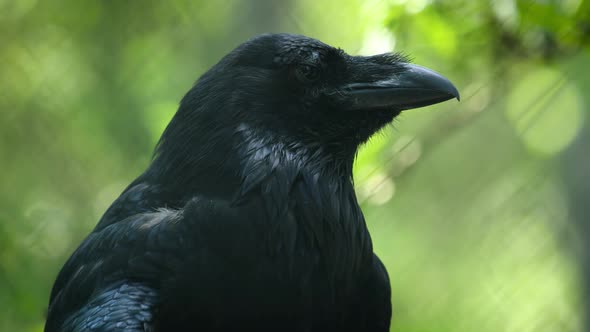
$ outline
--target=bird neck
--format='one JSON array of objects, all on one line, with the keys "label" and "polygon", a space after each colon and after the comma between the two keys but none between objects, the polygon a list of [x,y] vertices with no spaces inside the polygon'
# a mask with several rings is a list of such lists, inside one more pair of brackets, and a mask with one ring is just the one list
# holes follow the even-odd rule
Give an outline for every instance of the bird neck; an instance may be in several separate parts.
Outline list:
[{"label": "bird neck", "polygon": [[234,197],[239,200],[260,189],[265,193],[277,190],[277,194],[287,195],[292,188],[293,184],[303,178],[316,178],[315,182],[309,182],[308,185],[321,185],[318,179],[330,179],[333,185],[352,189],[352,174],[353,154],[348,158],[342,158],[330,152],[329,148],[319,143],[303,143],[298,140],[290,140],[289,137],[281,136],[272,133],[256,131],[245,125],[239,125],[237,132],[238,138],[237,142],[238,160],[240,160],[239,174],[240,182],[239,188]]},{"label": "bird neck", "polygon": [[256,129],[240,123],[237,127],[220,129],[212,124],[211,128],[205,128],[197,135],[188,136],[172,135],[165,136],[161,142],[154,160],[146,172],[137,180],[154,184],[175,195],[175,200],[189,199],[194,196],[201,195],[212,199],[239,200],[259,190],[261,186],[268,187],[267,181],[276,180],[277,191],[285,190],[298,177],[304,174],[335,179],[352,188],[352,168],[356,147],[345,150],[328,144],[304,142],[271,132]]}]

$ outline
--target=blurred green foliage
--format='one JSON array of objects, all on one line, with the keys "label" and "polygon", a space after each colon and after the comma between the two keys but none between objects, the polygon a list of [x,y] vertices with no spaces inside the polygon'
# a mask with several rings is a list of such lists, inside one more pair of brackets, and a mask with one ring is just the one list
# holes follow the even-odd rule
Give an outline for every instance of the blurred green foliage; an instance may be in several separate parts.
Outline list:
[{"label": "blurred green foliage", "polygon": [[[177,102],[198,76],[239,43],[258,33],[283,31],[310,35],[352,53],[374,53],[392,50],[408,53],[417,63],[434,68],[453,80],[462,92],[462,103],[451,102],[403,114],[396,123],[375,137],[359,154],[354,177],[374,241],[375,249],[388,267],[392,281],[395,331],[582,331],[588,311],[582,292],[586,281],[576,249],[589,241],[571,219],[567,184],[562,181],[561,155],[588,127],[590,79],[590,0],[526,0],[470,1],[403,0],[171,1],[73,1],[0,0],[0,161],[0,308],[0,331],[41,331],[50,288],[60,267],[122,189],[147,166],[155,142],[176,109]],[[590,142],[582,142],[583,151],[590,152]],[[578,181],[590,184],[590,179],[582,176]]]}]

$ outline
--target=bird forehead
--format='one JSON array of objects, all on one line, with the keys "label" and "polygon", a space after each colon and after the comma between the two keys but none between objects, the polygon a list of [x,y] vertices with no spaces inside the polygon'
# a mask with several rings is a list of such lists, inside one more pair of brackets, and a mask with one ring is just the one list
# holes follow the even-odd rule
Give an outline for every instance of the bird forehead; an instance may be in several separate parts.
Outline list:
[{"label": "bird forehead", "polygon": [[332,53],[337,53],[338,50],[318,40],[304,36],[287,34],[265,34],[256,37],[244,43],[238,47],[228,55],[224,64],[244,65],[268,68],[299,63],[309,63],[316,64],[323,61]]},{"label": "bird forehead", "polygon": [[330,46],[316,39],[311,38],[303,36],[293,35],[288,35],[282,39],[281,44],[287,49],[293,49],[310,50],[308,51],[315,50],[319,50],[326,49],[330,48]]},{"label": "bird forehead", "polygon": [[326,56],[332,49],[330,46],[318,40],[304,36],[294,35],[283,35],[279,43],[277,52],[275,56],[275,62],[287,64],[298,60],[305,59],[317,62]]}]

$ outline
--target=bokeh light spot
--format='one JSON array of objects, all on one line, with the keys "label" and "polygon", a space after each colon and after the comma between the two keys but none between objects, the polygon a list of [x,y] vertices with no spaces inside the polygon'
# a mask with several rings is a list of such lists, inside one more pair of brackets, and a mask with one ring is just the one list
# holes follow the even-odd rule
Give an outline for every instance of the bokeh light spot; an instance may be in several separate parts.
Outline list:
[{"label": "bokeh light spot", "polygon": [[578,91],[574,85],[570,82],[558,71],[546,68],[541,68],[529,73],[516,84],[508,97],[506,107],[506,115],[527,148],[532,152],[545,156],[549,156],[559,152],[569,145],[575,137],[581,127],[582,109],[583,105]]}]

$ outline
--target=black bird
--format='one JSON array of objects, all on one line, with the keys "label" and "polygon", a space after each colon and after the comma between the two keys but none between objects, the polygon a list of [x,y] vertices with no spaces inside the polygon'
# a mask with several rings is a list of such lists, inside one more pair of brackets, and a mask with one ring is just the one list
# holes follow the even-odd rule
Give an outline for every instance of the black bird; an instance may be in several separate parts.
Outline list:
[{"label": "black bird", "polygon": [[353,189],[352,166],[358,147],[402,111],[460,97],[455,87],[444,77],[428,69],[410,64],[403,55],[352,56],[312,38],[287,34],[265,34],[244,42],[203,75],[183,99],[177,112],[160,139],[152,162],[144,173],[131,183],[109,209],[63,267],[52,289],[45,331],[389,331],[391,311],[389,279],[385,268],[373,251],[371,239]]}]

